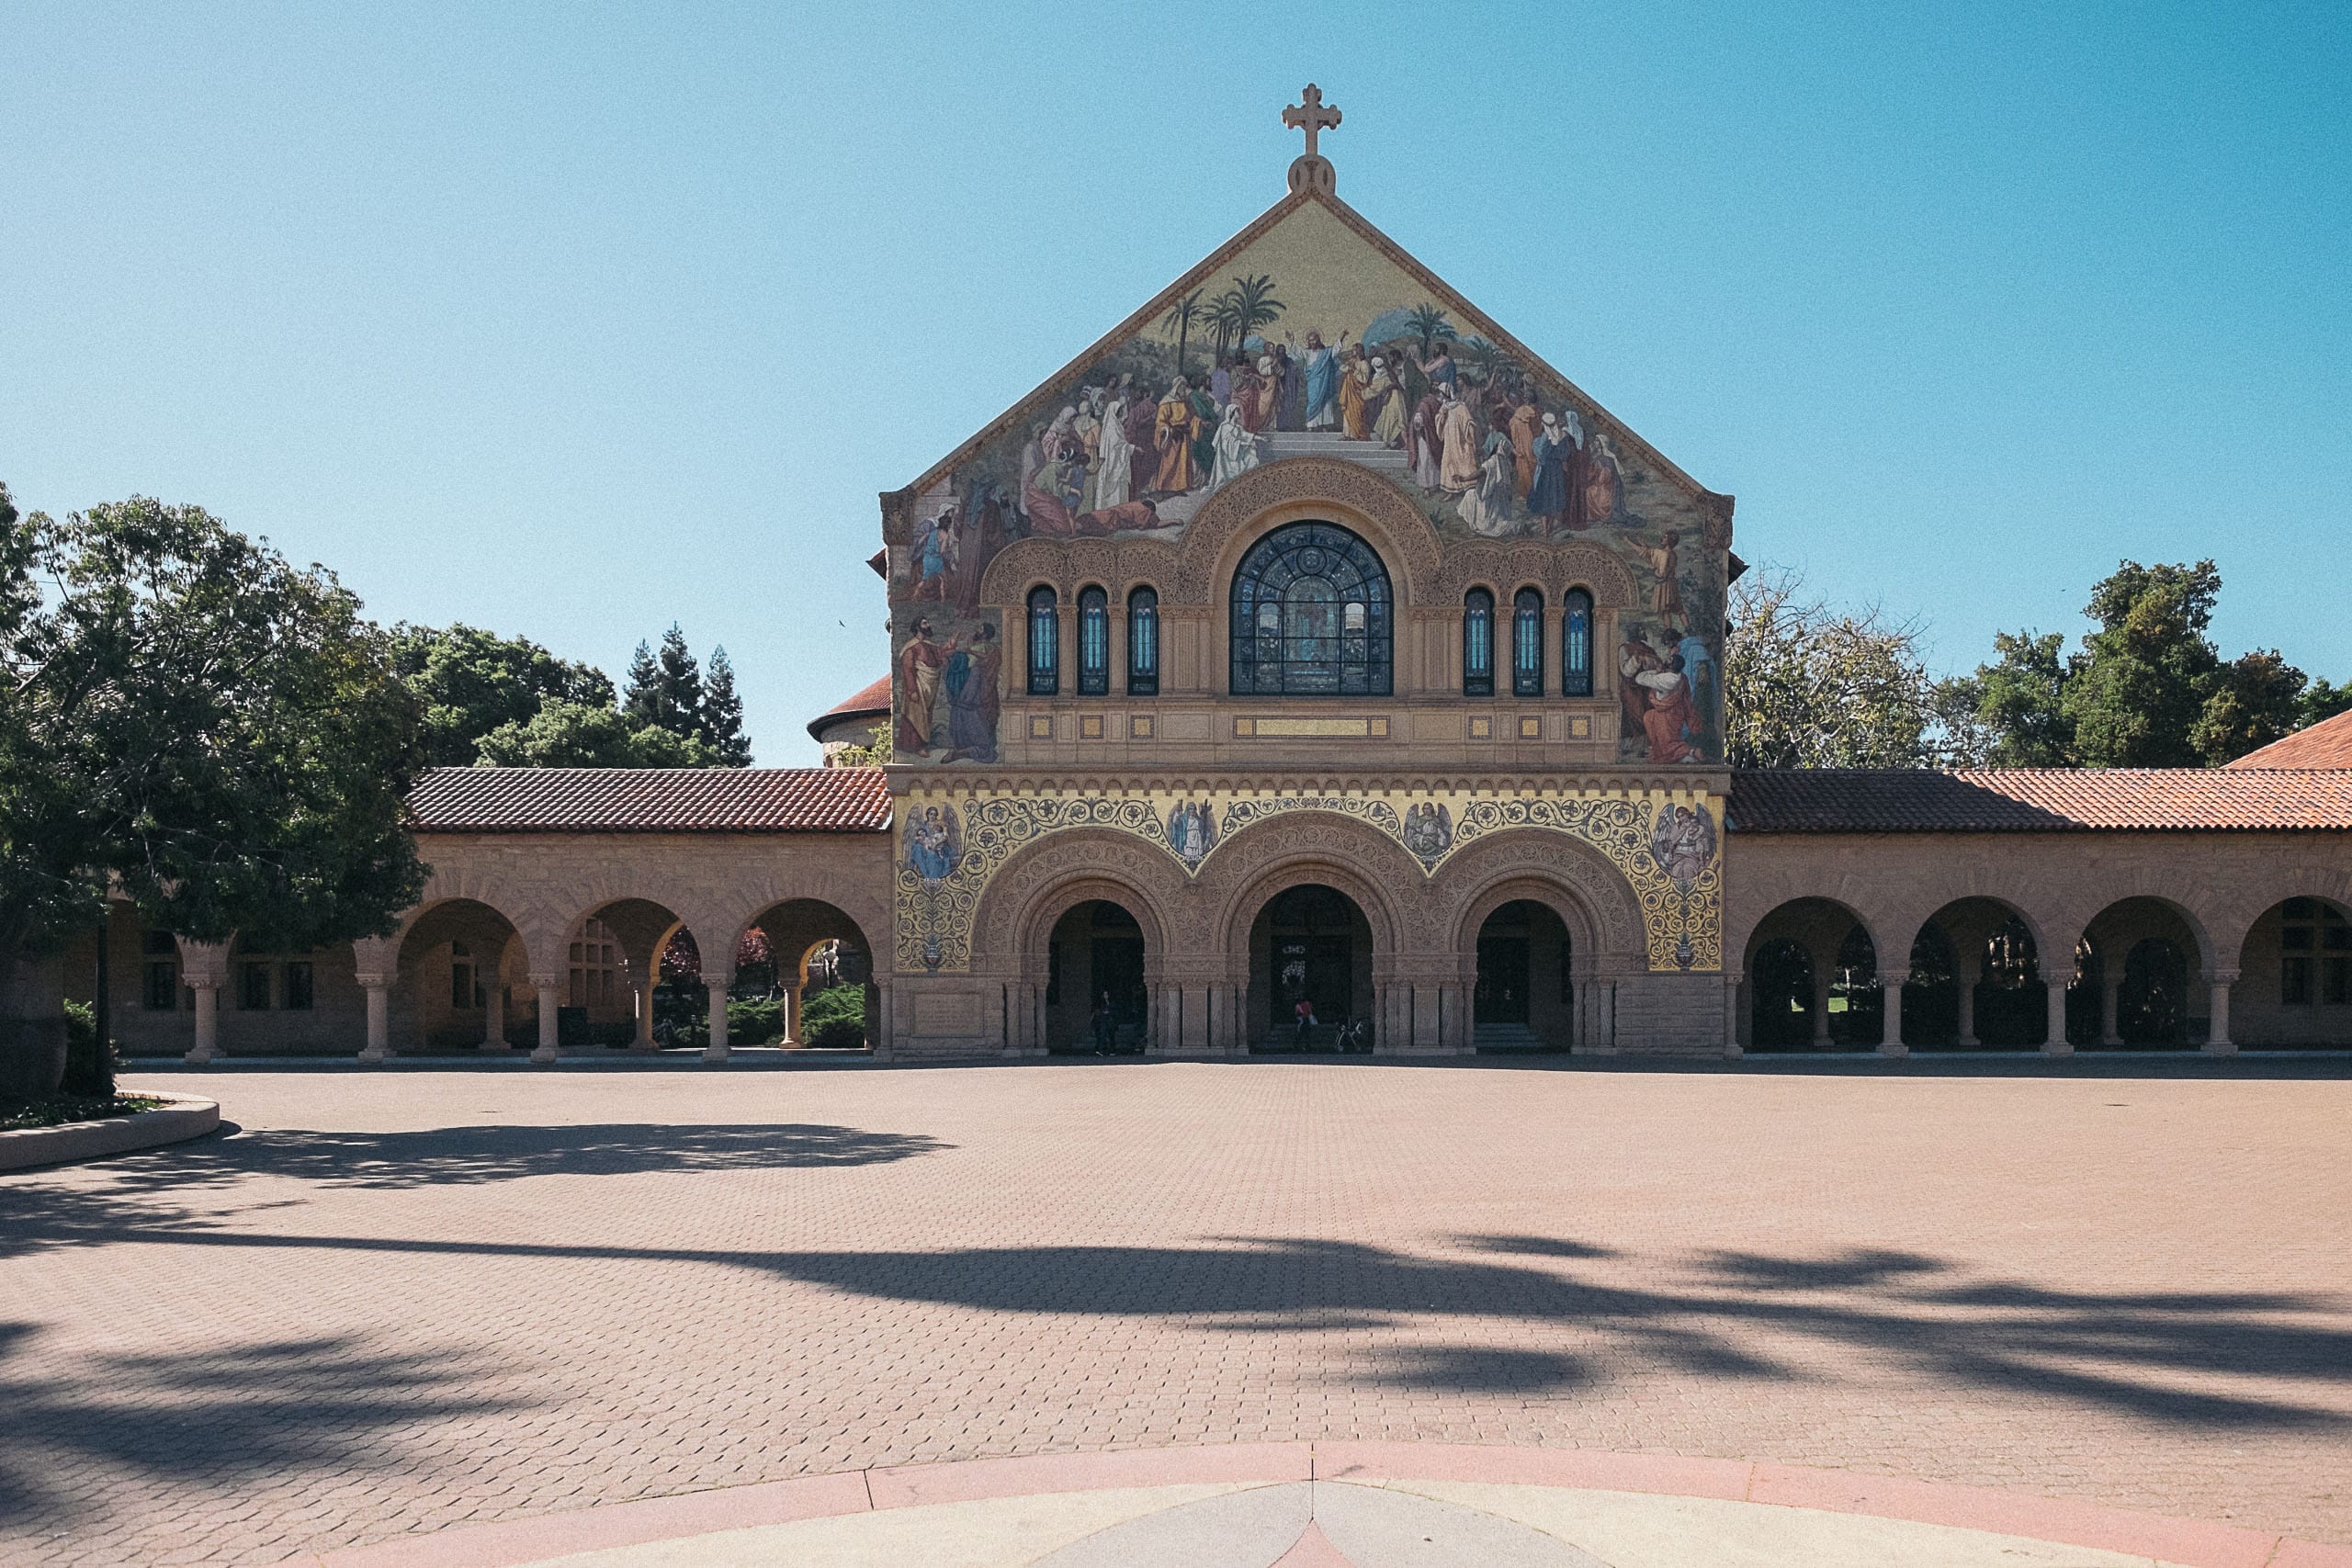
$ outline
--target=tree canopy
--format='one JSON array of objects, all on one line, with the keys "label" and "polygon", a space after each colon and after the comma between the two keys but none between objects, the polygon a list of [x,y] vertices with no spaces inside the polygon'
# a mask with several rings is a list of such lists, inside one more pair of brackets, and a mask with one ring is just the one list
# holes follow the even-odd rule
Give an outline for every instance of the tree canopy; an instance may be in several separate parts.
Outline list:
[{"label": "tree canopy", "polygon": [[748,766],[752,755],[732,674],[722,650],[715,651],[707,683],[677,627],[665,634],[660,653],[640,643],[627,698],[617,705],[612,681],[593,665],[562,660],[534,642],[458,624],[444,628],[401,625],[391,637],[394,668],[423,705],[427,761],[434,765],[668,767]]},{"label": "tree canopy", "polygon": [[572,767],[707,767],[718,765],[699,739],[679,737],[654,726],[638,726],[615,708],[558,700],[547,703],[527,720],[510,722],[481,739],[476,761],[484,766]]},{"label": "tree canopy", "polygon": [[1929,736],[1934,721],[1933,689],[1918,653],[1915,629],[1888,622],[1878,611],[1840,611],[1805,594],[1802,580],[1792,572],[1762,569],[1740,578],[1731,588],[1724,666],[1727,761],[1742,769],[1920,766],[1935,760]]},{"label": "tree canopy", "polygon": [[392,671],[390,638],[361,615],[359,602],[322,567],[298,568],[200,510],[138,497],[56,519],[37,512],[20,518],[0,489],[0,986],[14,984],[16,964],[101,917],[109,884],[131,899],[150,924],[205,942],[242,934],[274,947],[309,949],[384,931],[421,895],[425,871],[403,826],[403,795],[424,760],[422,705]]},{"label": "tree canopy", "polygon": [[424,704],[426,756],[433,765],[471,765],[481,739],[505,726],[529,723],[547,703],[610,708],[615,699],[610,679],[589,664],[563,660],[527,638],[504,639],[491,632],[459,623],[442,629],[403,624],[393,630],[391,644],[394,669]]},{"label": "tree canopy", "polygon": [[2024,632],[1996,637],[1996,660],[1942,684],[1937,700],[1962,752],[2000,766],[2166,767],[2219,765],[2352,706],[2352,692],[2324,680],[2314,682],[2273,649],[2256,649],[2225,660],[2208,634],[2222,584],[2214,561],[2146,566],[2128,559],[2093,587],[2084,613],[2097,624],[2073,654],[2064,652],[2064,635]]}]

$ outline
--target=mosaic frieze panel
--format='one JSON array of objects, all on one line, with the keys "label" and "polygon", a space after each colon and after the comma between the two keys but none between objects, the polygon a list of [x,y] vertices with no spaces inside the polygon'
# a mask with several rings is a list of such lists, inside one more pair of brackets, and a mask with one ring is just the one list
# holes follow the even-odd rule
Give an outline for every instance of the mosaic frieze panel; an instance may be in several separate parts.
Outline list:
[{"label": "mosaic frieze panel", "polygon": [[998,870],[1022,848],[1053,834],[1083,829],[1113,831],[1158,847],[1189,876],[1198,876],[1223,847],[1247,829],[1302,812],[1340,816],[1361,822],[1400,845],[1431,879],[1460,849],[1498,831],[1529,828],[1559,834],[1594,850],[1623,875],[1643,911],[1649,966],[1655,971],[1716,970],[1722,962],[1720,805],[1646,793],[1623,795],[1496,797],[1457,794],[1354,795],[910,796],[900,815],[896,876],[897,963],[901,971],[965,972],[970,967],[975,920],[983,894]]}]

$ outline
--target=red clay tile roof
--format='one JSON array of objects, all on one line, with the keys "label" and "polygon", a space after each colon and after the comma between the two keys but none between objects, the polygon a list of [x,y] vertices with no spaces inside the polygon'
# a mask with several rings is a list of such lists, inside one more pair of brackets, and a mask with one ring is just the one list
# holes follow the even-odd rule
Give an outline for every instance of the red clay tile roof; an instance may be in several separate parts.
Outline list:
[{"label": "red clay tile roof", "polygon": [[2320,769],[2352,769],[2352,711],[2347,711],[2306,728],[2223,765],[2231,770]]},{"label": "red clay tile roof", "polygon": [[892,809],[880,769],[591,769],[445,767],[427,770],[407,796],[420,832],[877,832],[887,829]]},{"label": "red clay tile roof", "polygon": [[891,699],[892,678],[886,674],[810,721],[807,728],[812,738],[818,737],[823,728],[844,718],[868,716],[888,717],[892,711]]},{"label": "red clay tile roof", "polygon": [[2314,770],[2034,770],[1940,772],[1926,770],[1805,770],[1738,772],[1734,774],[1728,815],[1731,829],[1746,833],[2154,830],[2352,830],[2352,773]]}]

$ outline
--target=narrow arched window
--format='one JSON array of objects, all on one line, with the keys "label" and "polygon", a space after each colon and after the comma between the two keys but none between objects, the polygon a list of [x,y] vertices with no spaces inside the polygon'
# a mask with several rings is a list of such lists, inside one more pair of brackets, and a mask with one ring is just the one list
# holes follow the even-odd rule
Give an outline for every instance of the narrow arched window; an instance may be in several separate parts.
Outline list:
[{"label": "narrow arched window", "polygon": [[1050,696],[1058,693],[1058,619],[1056,592],[1050,587],[1039,586],[1028,597],[1027,690],[1031,695]]},{"label": "narrow arched window", "polygon": [[1593,603],[1589,592],[1577,588],[1566,594],[1563,625],[1563,692],[1567,696],[1590,696],[1593,691]]},{"label": "narrow arched window", "polygon": [[1544,693],[1544,620],[1543,595],[1534,588],[1521,589],[1514,597],[1512,688],[1514,696],[1541,696]]},{"label": "narrow arched window", "polygon": [[1078,691],[1080,695],[1100,695],[1107,694],[1109,678],[1109,622],[1106,592],[1100,587],[1090,586],[1081,590],[1079,601],[1079,655]]},{"label": "narrow arched window", "polygon": [[1159,681],[1159,631],[1156,591],[1148,586],[1134,588],[1127,601],[1127,694],[1142,696],[1157,695]]},{"label": "narrow arched window", "polygon": [[1489,696],[1494,693],[1493,625],[1494,601],[1492,593],[1484,588],[1473,588],[1465,594],[1462,632],[1462,690],[1465,696]]}]

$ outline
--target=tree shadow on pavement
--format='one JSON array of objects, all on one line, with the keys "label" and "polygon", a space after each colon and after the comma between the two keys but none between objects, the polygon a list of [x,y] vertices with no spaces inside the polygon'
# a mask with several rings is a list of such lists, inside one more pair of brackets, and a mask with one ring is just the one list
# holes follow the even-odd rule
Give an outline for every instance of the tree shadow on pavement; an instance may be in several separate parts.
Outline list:
[{"label": "tree shadow on pavement", "polygon": [[235,1201],[237,1184],[259,1176],[324,1188],[404,1190],[440,1185],[475,1185],[547,1176],[603,1176],[865,1166],[917,1157],[954,1147],[933,1137],[820,1124],[648,1124],[458,1126],[404,1132],[242,1131],[89,1166],[24,1174],[0,1188],[0,1258],[62,1246],[181,1237],[216,1226],[242,1213],[300,1201],[254,1193],[250,1201]]},{"label": "tree shadow on pavement", "polygon": [[187,1356],[118,1353],[64,1371],[38,1349],[41,1330],[25,1323],[0,1322],[0,1517],[11,1532],[87,1520],[96,1496],[136,1480],[233,1487],[242,1480],[407,1468],[416,1461],[387,1436],[455,1417],[511,1410],[529,1402],[477,1392],[513,1370],[488,1362],[481,1352],[378,1354],[349,1335],[271,1342]]},{"label": "tree shadow on pavement", "polygon": [[1057,1246],[810,1252],[247,1233],[148,1214],[126,1238],[116,1211],[117,1238],[237,1248],[616,1261],[747,1269],[876,1302],[959,1307],[988,1314],[1181,1321],[1184,1327],[1238,1336],[1376,1330],[1399,1337],[1346,1376],[1399,1387],[1474,1393],[1506,1387],[1535,1395],[1596,1388],[1653,1369],[1735,1382],[1894,1378],[1958,1397],[1990,1390],[2036,1396],[2197,1429],[2352,1429],[2352,1315],[2334,1298],[2280,1292],[2085,1292],[1970,1274],[1951,1259],[1867,1248],[1812,1258],[1736,1251],[1646,1258],[1543,1236],[1477,1235],[1428,1253],[1331,1239],[1216,1239],[1186,1246]]}]

